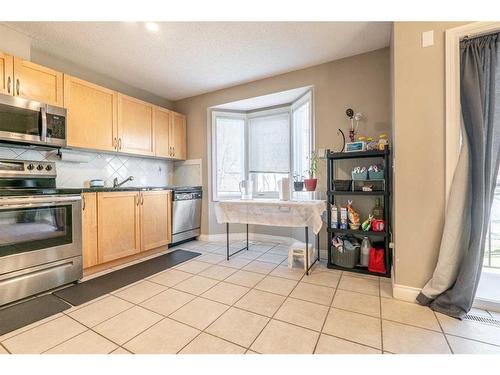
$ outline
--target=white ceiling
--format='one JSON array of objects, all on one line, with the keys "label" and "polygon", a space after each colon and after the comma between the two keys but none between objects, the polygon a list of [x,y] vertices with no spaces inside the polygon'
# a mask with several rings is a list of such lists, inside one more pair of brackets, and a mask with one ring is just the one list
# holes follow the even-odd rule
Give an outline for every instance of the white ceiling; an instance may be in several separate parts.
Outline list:
[{"label": "white ceiling", "polygon": [[146,30],[143,22],[6,22],[4,24],[33,38],[32,47],[61,58],[168,99],[175,100],[291,71],[388,46],[390,37],[390,22],[160,22],[158,31],[154,33]]},{"label": "white ceiling", "polygon": [[244,111],[246,112],[258,109],[267,108],[281,105],[290,104],[299,98],[312,88],[308,86],[270,94],[260,96],[237,101],[232,102],[215,106],[212,108],[239,111]]}]

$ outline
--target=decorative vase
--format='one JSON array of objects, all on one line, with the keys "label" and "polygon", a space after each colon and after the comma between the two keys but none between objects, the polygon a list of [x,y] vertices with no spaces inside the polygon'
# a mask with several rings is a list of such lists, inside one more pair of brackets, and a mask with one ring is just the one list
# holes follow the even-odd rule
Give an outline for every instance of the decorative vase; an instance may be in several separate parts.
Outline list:
[{"label": "decorative vase", "polygon": [[304,182],[302,181],[294,181],[294,190],[297,191],[303,191],[304,187]]},{"label": "decorative vase", "polygon": [[304,183],[306,191],[315,191],[316,189],[317,184],[317,180],[316,178],[312,178],[310,179],[304,179]]}]

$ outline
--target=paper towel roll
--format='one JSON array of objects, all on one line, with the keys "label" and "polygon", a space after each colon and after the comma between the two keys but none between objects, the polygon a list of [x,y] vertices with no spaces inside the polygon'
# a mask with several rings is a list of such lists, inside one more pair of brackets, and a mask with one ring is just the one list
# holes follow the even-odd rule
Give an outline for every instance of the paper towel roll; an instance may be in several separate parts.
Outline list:
[{"label": "paper towel roll", "polygon": [[290,187],[289,178],[282,178],[282,179],[278,181],[279,195],[279,199],[284,201],[288,201],[290,198]]},{"label": "paper towel roll", "polygon": [[64,150],[61,150],[57,151],[52,151],[47,158],[47,159],[52,160],[79,163],[88,163],[90,159],[89,155],[83,153],[71,151]]}]

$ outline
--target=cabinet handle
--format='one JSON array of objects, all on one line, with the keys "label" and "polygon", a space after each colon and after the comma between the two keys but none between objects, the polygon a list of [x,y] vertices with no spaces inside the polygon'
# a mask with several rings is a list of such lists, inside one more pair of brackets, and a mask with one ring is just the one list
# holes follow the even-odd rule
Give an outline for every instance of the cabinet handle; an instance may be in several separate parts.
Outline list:
[{"label": "cabinet handle", "polygon": [[144,203],[144,194],[141,193],[141,205],[145,204]]},{"label": "cabinet handle", "polygon": [[134,197],[134,201],[137,207],[138,205],[139,207],[140,200],[139,195],[135,195]]},{"label": "cabinet handle", "polygon": [[16,79],[16,88],[17,96],[21,95],[20,94],[20,83],[19,79]]},{"label": "cabinet handle", "polygon": [[84,211],[86,206],[86,203],[85,196],[82,196],[82,211]]},{"label": "cabinet handle", "polygon": [[10,76],[8,77],[7,90],[10,95],[11,92],[12,80]]},{"label": "cabinet handle", "polygon": [[172,156],[176,157],[175,156],[175,146],[173,146],[172,149]]},{"label": "cabinet handle", "polygon": [[120,150],[122,149],[122,141],[121,136],[118,140],[119,151]]},{"label": "cabinet handle", "polygon": [[115,136],[113,139],[113,148],[116,150],[118,150],[117,139]]}]

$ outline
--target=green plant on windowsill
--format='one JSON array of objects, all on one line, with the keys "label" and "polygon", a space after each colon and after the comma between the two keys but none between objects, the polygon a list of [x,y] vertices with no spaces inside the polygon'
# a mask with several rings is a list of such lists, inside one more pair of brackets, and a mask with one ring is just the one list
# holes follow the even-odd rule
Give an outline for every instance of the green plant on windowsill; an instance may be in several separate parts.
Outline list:
[{"label": "green plant on windowsill", "polygon": [[312,151],[310,156],[309,159],[309,164],[310,168],[307,172],[309,176],[309,178],[308,179],[304,179],[304,184],[307,191],[316,191],[317,181],[316,174],[317,176],[318,155],[316,151]]}]

